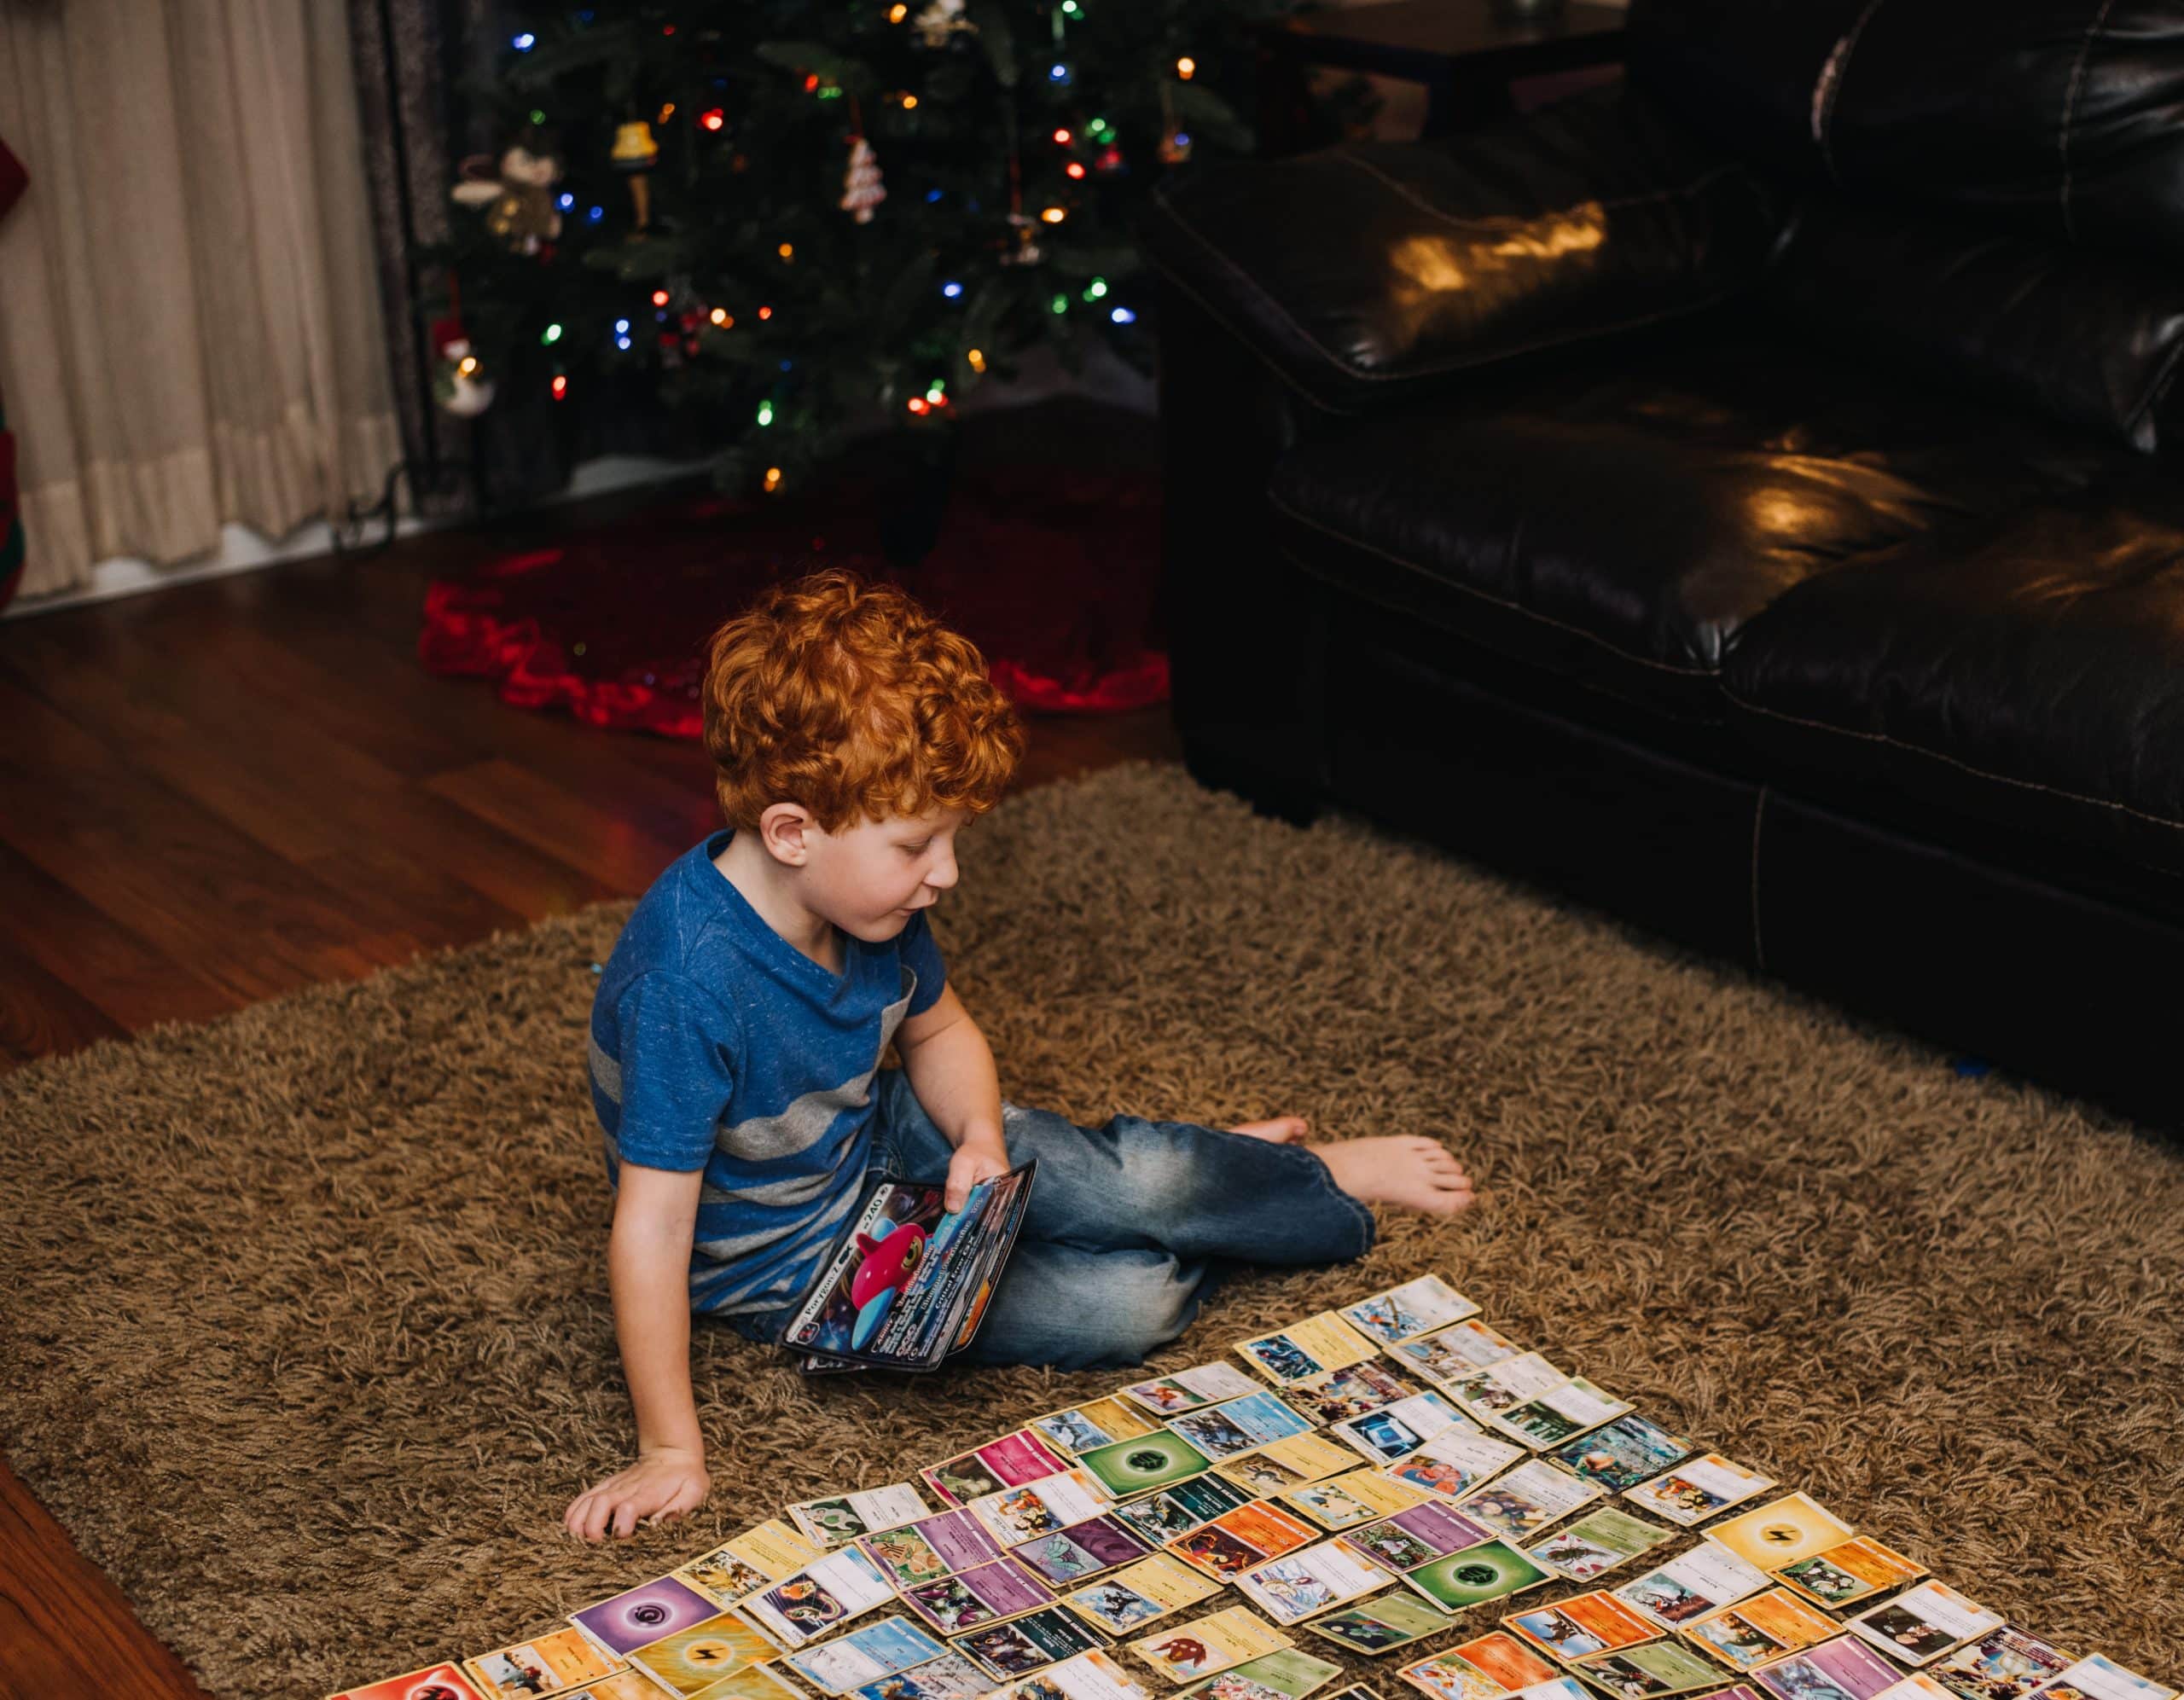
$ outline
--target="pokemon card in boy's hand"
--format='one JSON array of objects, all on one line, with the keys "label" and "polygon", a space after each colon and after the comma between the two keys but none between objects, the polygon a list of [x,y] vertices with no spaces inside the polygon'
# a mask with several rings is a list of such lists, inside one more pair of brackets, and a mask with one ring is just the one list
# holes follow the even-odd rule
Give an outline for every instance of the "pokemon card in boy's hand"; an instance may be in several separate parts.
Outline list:
[{"label": "pokemon card in boy's hand", "polygon": [[1021,1224],[1036,1167],[1033,1162],[974,1187],[960,1212],[943,1213],[944,1186],[885,1176],[873,1182],[845,1234],[783,1333],[783,1345],[805,1355],[803,1367],[810,1372],[871,1366],[928,1370],[973,1337]]}]

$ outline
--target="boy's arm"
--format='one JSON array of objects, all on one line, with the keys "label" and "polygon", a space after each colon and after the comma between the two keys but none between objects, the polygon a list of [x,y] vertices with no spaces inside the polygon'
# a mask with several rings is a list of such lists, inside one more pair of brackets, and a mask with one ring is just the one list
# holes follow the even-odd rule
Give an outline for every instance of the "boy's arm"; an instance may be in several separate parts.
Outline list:
[{"label": "boy's arm", "polygon": [[608,1250],[609,1278],[619,1343],[635,1413],[638,1441],[638,1461],[572,1503],[565,1520],[572,1531],[587,1540],[632,1534],[639,1522],[677,1516],[704,1500],[708,1483],[689,1369],[690,1316],[688,1270],[704,1171],[677,1172],[622,1163]]},{"label": "boy's arm", "polygon": [[625,1374],[634,1407],[640,1454],[671,1446],[702,1457],[703,1443],[692,1390],[688,1353],[690,1323],[689,1269],[704,1171],[681,1172],[624,1164],[621,1172],[608,1250],[610,1286]]},{"label": "boy's arm", "polygon": [[922,1108],[956,1150],[948,1175],[944,1207],[951,1211],[961,1209],[972,1187],[980,1181],[1008,1172],[997,1072],[988,1042],[950,983],[929,1008],[903,1021],[895,1038],[909,1082]]}]

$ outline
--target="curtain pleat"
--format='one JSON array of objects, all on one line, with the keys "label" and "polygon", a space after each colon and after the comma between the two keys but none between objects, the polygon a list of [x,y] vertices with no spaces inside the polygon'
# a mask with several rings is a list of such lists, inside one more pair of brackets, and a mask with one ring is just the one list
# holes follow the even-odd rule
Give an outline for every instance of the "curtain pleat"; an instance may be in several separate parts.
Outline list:
[{"label": "curtain pleat", "polygon": [[337,0],[51,0],[0,8],[0,130],[26,163],[32,187],[0,231],[0,386],[17,436],[28,551],[23,595],[80,586],[97,559],[123,554],[171,563],[217,548],[222,524],[239,521],[274,537],[377,492],[400,450],[391,396],[346,11]]}]

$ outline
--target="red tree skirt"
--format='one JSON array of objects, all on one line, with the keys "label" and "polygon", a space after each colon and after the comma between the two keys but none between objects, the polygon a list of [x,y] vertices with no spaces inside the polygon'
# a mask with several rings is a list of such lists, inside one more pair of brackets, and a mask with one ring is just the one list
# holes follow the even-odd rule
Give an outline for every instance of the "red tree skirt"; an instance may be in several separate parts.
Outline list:
[{"label": "red tree skirt", "polygon": [[739,502],[714,497],[675,499],[627,522],[581,531],[555,547],[508,554],[459,580],[434,581],[427,589],[419,658],[433,673],[493,678],[502,699],[526,709],[562,708],[592,725],[694,740],[701,733],[700,688],[709,635],[767,584],[835,565],[900,585],[980,647],[996,681],[1019,706],[1042,712],[1096,712],[1139,708],[1166,699],[1169,670],[1151,631],[1158,555],[1158,483],[1146,476],[1005,471],[961,478],[936,548],[914,568],[897,569],[881,554],[870,501]]}]

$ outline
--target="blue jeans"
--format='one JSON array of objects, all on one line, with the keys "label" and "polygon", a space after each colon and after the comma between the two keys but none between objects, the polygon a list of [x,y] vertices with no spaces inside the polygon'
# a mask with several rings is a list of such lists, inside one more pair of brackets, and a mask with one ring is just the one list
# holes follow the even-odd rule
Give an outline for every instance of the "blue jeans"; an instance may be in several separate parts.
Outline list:
[{"label": "blue jeans", "polygon": [[[1002,1131],[1013,1165],[1036,1158],[1039,1165],[1019,1238],[978,1335],[959,1361],[1079,1369],[1134,1365],[1184,1332],[1227,1264],[1315,1265],[1362,1257],[1374,1242],[1375,1221],[1368,1207],[1336,1187],[1324,1163],[1310,1151],[1191,1124],[1117,1115],[1098,1128],[1081,1127],[1056,1114],[1004,1103]],[[955,1151],[920,1103],[901,1069],[878,1073],[871,1171],[934,1184],[944,1180]],[[750,1319],[745,1332],[776,1339],[786,1314]]]}]

